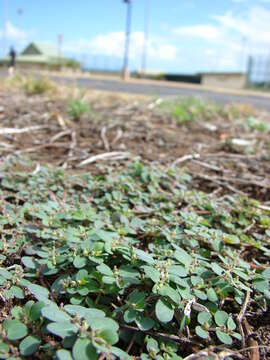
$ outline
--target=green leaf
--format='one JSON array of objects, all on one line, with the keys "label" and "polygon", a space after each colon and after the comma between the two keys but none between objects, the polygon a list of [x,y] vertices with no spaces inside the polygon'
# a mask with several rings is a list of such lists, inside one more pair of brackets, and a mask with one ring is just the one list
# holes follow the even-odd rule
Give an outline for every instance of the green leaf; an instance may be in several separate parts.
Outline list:
[{"label": "green leaf", "polygon": [[78,332],[78,327],[70,322],[68,321],[64,321],[66,322],[54,322],[47,325],[47,330],[53,334],[58,336],[64,339],[66,337],[72,336]]},{"label": "green leaf", "polygon": [[6,270],[1,268],[0,271],[0,276],[1,276],[7,280],[11,280],[13,277],[13,276],[10,272]]},{"label": "green leaf", "polygon": [[30,284],[29,286],[28,284],[28,289],[37,299],[41,301],[48,298],[49,296],[49,292],[46,288],[39,285],[34,284]]},{"label": "green leaf", "polygon": [[205,301],[203,300],[207,300],[207,296],[203,291],[196,289],[194,289],[194,294],[195,294],[197,298],[200,298],[198,299]]},{"label": "green leaf", "polygon": [[266,268],[262,273],[262,276],[265,278],[270,280],[270,267]]},{"label": "green leaf", "polygon": [[7,338],[12,341],[17,340],[24,338],[27,334],[27,329],[26,325],[21,322],[17,320],[5,320],[3,324],[5,331],[6,329],[7,334]]},{"label": "green leaf", "polygon": [[159,321],[165,323],[169,322],[173,319],[174,313],[174,311],[169,303],[162,299],[159,299],[156,304],[155,308],[155,312],[157,317]]},{"label": "green leaf", "polygon": [[94,347],[89,339],[80,339],[79,337],[75,343],[72,350],[73,359],[76,360],[94,360],[98,359],[98,356]]},{"label": "green leaf", "polygon": [[140,292],[136,290],[134,290],[130,295],[128,301],[131,304],[133,308],[136,307],[136,310],[144,309],[145,305],[145,301],[146,293],[144,292]]},{"label": "green leaf", "polygon": [[226,244],[235,245],[239,244],[240,242],[240,240],[238,236],[230,234],[224,234],[223,236],[223,240]]},{"label": "green leaf", "polygon": [[30,269],[35,270],[37,268],[37,264],[33,257],[31,257],[25,256],[21,258],[21,260],[25,267],[29,268]]},{"label": "green leaf", "polygon": [[97,271],[104,275],[114,278],[114,274],[112,270],[111,271],[110,267],[105,264],[102,264],[96,267]]},{"label": "green leaf", "polygon": [[113,332],[114,332],[118,331],[119,327],[118,323],[112,319],[108,318],[103,318],[99,317],[101,318],[93,318],[90,325],[93,330],[103,331],[105,330],[109,330]]},{"label": "green leaf", "polygon": [[87,259],[86,257],[76,256],[73,262],[74,267],[79,269],[85,267],[87,263]]},{"label": "green leaf", "polygon": [[200,312],[197,317],[198,322],[202,325],[209,322],[210,321],[212,317],[210,313],[206,312]]},{"label": "green leaf", "polygon": [[233,319],[231,318],[233,317],[229,317],[228,321],[227,322],[227,326],[229,330],[234,330],[236,329],[236,325]]},{"label": "green leaf", "polygon": [[198,336],[204,339],[210,338],[209,337],[209,335],[207,331],[205,330],[200,326],[196,326],[195,331],[197,335]]},{"label": "green leaf", "polygon": [[214,289],[213,288],[209,288],[208,290],[207,288],[207,296],[209,301],[214,302],[218,302],[218,297]]},{"label": "green leaf", "polygon": [[181,263],[188,267],[189,267],[192,261],[192,257],[183,249],[179,248],[175,251],[174,256],[180,263]]},{"label": "green leaf", "polygon": [[135,310],[131,309],[127,309],[124,314],[124,321],[127,323],[131,323],[135,320],[137,316],[137,312]]},{"label": "green leaf", "polygon": [[156,269],[154,267],[146,266],[148,265],[142,267],[143,271],[144,270],[146,277],[150,278],[154,283],[157,283],[159,281],[160,277],[160,272]]},{"label": "green leaf", "polygon": [[71,315],[75,315],[80,317],[85,318],[85,319],[89,326],[90,325],[91,325],[93,321],[98,318],[103,318],[105,317],[105,313],[101,310],[93,308],[88,308],[78,305],[65,305],[64,308],[65,311]]},{"label": "green leaf", "polygon": [[218,310],[215,314],[214,316],[216,324],[219,326],[221,326],[225,325],[229,317],[229,315],[224,311],[222,311]]},{"label": "green leaf", "polygon": [[152,338],[148,338],[147,341],[147,345],[146,345],[148,353],[149,352],[154,352],[156,354],[160,351],[159,348],[158,342],[154,339]]},{"label": "green leaf", "polygon": [[98,333],[98,337],[99,337],[106,341],[109,345],[113,345],[117,343],[119,340],[119,338],[117,332],[112,331],[108,329],[104,329],[106,330],[101,331]]},{"label": "green leaf", "polygon": [[181,277],[185,277],[189,274],[188,273],[184,266],[178,265],[171,265],[170,267],[169,265],[168,272],[169,274],[174,275]]},{"label": "green leaf", "polygon": [[147,263],[151,265],[154,265],[155,264],[155,260],[153,259],[152,255],[142,250],[135,248],[134,247],[134,252],[140,260]]},{"label": "green leaf", "polygon": [[43,307],[41,311],[42,316],[51,321],[56,322],[63,322],[68,321],[70,320],[70,316],[63,311],[58,309],[57,306],[45,306],[47,307]]},{"label": "green leaf", "polygon": [[242,340],[242,337],[239,333],[233,332],[231,335],[235,338],[240,341]]},{"label": "green leaf", "polygon": [[17,298],[18,299],[24,299],[24,291],[20,288],[17,286],[12,286],[10,289],[11,294],[12,292],[13,297]]},{"label": "green leaf", "polygon": [[232,340],[231,336],[220,330],[216,330],[216,334],[218,338],[223,344],[230,345],[232,344]]},{"label": "green leaf", "polygon": [[5,343],[0,340],[0,358],[3,359],[7,359],[10,357],[9,354],[10,356],[9,351],[9,345]]},{"label": "green leaf", "polygon": [[34,354],[39,348],[41,341],[41,340],[39,337],[35,336],[27,336],[20,344],[19,346],[20,352],[23,356],[29,356]]},{"label": "green leaf", "polygon": [[225,270],[216,263],[212,263],[211,266],[211,268],[214,272],[215,273],[218,275],[221,275],[224,271]]},{"label": "green leaf", "polygon": [[180,295],[177,290],[174,289],[168,285],[163,285],[160,290],[159,293],[160,295],[169,297],[174,303],[179,304],[181,299]]},{"label": "green leaf", "polygon": [[141,331],[147,331],[153,328],[153,327],[155,323],[151,318],[147,317],[142,317],[140,316],[136,318],[136,323],[138,327]]},{"label": "green leaf", "polygon": [[43,302],[39,302],[35,303],[31,306],[29,314],[29,318],[31,321],[35,321],[39,319],[41,316],[41,309],[45,306]]},{"label": "green leaf", "polygon": [[60,351],[59,349],[56,353],[56,356],[57,360],[73,360],[72,356],[71,355],[70,351],[62,349]]}]

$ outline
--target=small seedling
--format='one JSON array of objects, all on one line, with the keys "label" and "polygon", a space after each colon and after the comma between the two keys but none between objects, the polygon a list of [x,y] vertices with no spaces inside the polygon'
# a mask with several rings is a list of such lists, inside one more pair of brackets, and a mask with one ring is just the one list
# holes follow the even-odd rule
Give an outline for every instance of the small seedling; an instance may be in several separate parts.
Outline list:
[{"label": "small seedling", "polygon": [[68,108],[68,112],[71,118],[75,121],[76,121],[80,120],[83,115],[91,112],[91,108],[89,104],[83,99],[82,98],[78,98],[76,99],[72,99],[69,101]]}]

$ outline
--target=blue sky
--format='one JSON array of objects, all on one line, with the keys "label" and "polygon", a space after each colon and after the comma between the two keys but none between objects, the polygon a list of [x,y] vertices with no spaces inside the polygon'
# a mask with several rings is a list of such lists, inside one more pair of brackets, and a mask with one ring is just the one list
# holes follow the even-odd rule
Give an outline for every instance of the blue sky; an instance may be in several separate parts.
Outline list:
[{"label": "blue sky", "polygon": [[[151,71],[163,71],[187,73],[201,71],[235,71],[243,69],[248,54],[270,53],[270,0],[219,0],[214,2],[210,0],[148,0],[150,4],[150,33],[148,45],[148,53],[147,68]],[[7,21],[6,29],[8,45],[14,44],[18,50],[31,41],[38,41],[56,43],[57,34],[61,33],[63,37],[63,48],[66,53],[79,59],[89,66],[116,68],[121,66],[123,50],[126,7],[121,0],[56,0],[0,0],[7,5]],[[141,67],[141,58],[144,39],[143,35],[145,0],[133,0],[133,9],[130,63],[133,70]],[[2,15],[0,37],[3,37],[3,17]],[[19,7],[23,9],[23,14],[19,17],[18,12]]]}]

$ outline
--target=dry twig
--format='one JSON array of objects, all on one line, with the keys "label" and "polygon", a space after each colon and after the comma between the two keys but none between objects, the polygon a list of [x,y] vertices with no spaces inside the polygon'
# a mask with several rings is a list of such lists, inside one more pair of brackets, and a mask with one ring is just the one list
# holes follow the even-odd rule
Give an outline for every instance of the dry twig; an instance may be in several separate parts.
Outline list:
[{"label": "dry twig", "polygon": [[29,132],[37,131],[39,130],[48,128],[48,126],[43,126],[45,125],[39,126],[39,125],[37,126],[33,126],[22,128],[0,128],[0,135],[17,134],[19,134]]},{"label": "dry twig", "polygon": [[244,317],[250,300],[250,291],[247,291],[246,293],[245,300],[242,307],[240,312],[237,318],[237,320],[241,336],[242,336],[242,347],[243,349],[246,345],[245,340],[245,335],[243,330],[242,323]]},{"label": "dry twig", "polygon": [[172,166],[174,166],[180,163],[181,163],[185,162],[189,160],[198,159],[200,158],[200,154],[188,154],[190,155],[186,155],[179,158],[175,160],[172,164]]},{"label": "dry twig", "polygon": [[130,153],[128,152],[118,152],[114,151],[116,152],[110,152],[96,155],[92,156],[78,164],[78,167],[84,166],[88,164],[93,163],[97,161],[102,161],[111,160],[109,161],[118,160],[122,160],[130,157]]},{"label": "dry twig", "polygon": [[103,126],[101,130],[101,138],[104,145],[105,150],[109,151],[110,150],[110,146],[108,140],[106,136],[106,126]]}]

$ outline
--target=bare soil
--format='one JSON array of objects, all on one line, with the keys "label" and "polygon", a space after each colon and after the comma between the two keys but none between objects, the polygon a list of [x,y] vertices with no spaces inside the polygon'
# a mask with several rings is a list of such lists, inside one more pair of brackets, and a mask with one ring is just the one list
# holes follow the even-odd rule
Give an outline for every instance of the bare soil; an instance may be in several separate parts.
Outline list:
[{"label": "bare soil", "polygon": [[[268,204],[270,200],[270,149],[269,132],[262,132],[248,128],[244,120],[251,116],[259,118],[266,122],[270,122],[270,115],[266,113],[258,113],[249,106],[244,106],[225,109],[212,119],[199,118],[195,121],[181,124],[151,98],[125,97],[95,92],[90,92],[84,96],[91,105],[92,110],[90,114],[84,114],[79,120],[73,121],[68,114],[68,103],[71,95],[67,91],[53,95],[43,95],[27,96],[20,90],[7,88],[0,90],[0,120],[1,128],[26,128],[25,132],[17,134],[0,134],[0,154],[2,162],[11,155],[26,156],[40,164],[50,164],[64,167],[73,171],[99,171],[97,166],[105,161],[111,165],[123,166],[137,158],[145,162],[157,163],[167,167],[172,164],[190,172],[194,178],[193,187],[209,192],[215,191],[247,194]],[[112,152],[108,157],[95,160],[93,156]],[[81,163],[91,157],[90,164]],[[40,129],[30,129],[34,126],[40,126]],[[239,141],[247,142],[243,146]]]}]

